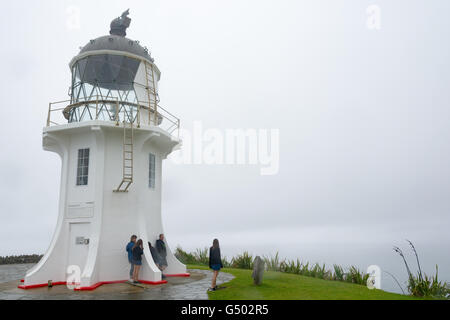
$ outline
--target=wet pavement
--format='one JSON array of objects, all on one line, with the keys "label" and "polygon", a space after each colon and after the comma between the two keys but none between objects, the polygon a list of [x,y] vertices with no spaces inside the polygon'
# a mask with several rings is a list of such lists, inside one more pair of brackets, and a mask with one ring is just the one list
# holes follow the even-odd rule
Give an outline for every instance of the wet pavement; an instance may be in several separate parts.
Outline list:
[{"label": "wet pavement", "polygon": [[[25,273],[32,265],[14,265],[10,266],[0,266],[0,282],[7,280],[8,282],[0,283],[0,300],[104,300],[108,299],[119,300],[208,300],[207,290],[211,282],[212,272],[207,270],[197,270],[199,269],[187,270],[192,275],[189,277],[171,277],[167,278],[168,283],[160,285],[148,285],[142,284],[138,287],[127,283],[113,284],[103,285],[93,291],[86,291],[76,292],[67,288],[65,285],[25,290],[17,288],[19,281],[23,277]],[[218,285],[228,282],[234,278],[231,274],[224,273],[220,273],[217,282]]]}]

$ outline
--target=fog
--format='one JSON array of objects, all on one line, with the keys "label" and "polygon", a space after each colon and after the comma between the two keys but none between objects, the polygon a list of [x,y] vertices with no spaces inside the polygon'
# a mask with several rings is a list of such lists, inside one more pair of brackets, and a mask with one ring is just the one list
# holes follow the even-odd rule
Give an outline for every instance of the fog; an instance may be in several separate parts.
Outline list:
[{"label": "fog", "polygon": [[[161,105],[181,119],[184,130],[192,130],[196,120],[204,127],[224,132],[229,129],[279,129],[279,171],[273,175],[262,175],[258,165],[229,165],[179,164],[167,159],[163,169],[163,217],[166,235],[170,245],[192,250],[209,246],[215,237],[220,238],[223,254],[229,257],[245,250],[261,255],[280,254],[285,257],[346,266],[355,265],[362,269],[374,263],[405,281],[406,274],[400,259],[392,250],[392,245],[400,245],[409,252],[405,238],[414,241],[427,274],[433,274],[438,263],[442,279],[450,280],[449,236],[450,182],[450,108],[449,21],[450,3],[446,1],[285,1],[26,1],[3,2],[1,65],[2,75],[0,82],[2,120],[0,140],[3,155],[0,160],[0,254],[45,253],[56,225],[61,164],[57,155],[42,151],[42,129],[45,124],[49,102],[67,99],[70,77],[69,62],[89,40],[108,34],[110,21],[129,7],[132,20],[127,36],[148,47],[162,73],[160,84]],[[369,4],[375,4],[380,10],[379,30],[367,26]],[[383,278],[383,288],[398,291],[391,279]]]}]

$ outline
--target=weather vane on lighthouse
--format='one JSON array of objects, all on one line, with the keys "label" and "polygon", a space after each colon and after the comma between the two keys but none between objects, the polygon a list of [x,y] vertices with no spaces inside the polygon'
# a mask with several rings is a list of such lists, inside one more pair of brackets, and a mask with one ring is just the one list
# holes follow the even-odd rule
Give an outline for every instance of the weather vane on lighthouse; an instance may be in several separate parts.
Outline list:
[{"label": "weather vane on lighthouse", "polygon": [[110,34],[112,35],[116,35],[124,37],[126,36],[126,29],[130,26],[131,20],[132,19],[128,18],[129,12],[129,8],[128,10],[122,13],[121,17],[119,17],[115,19],[111,22],[111,27]]},{"label": "weather vane on lighthouse", "polygon": [[69,64],[72,75],[68,101],[49,104],[47,126],[43,130],[43,149],[59,155],[62,161],[59,212],[56,229],[49,248],[40,262],[27,272],[22,288],[27,289],[46,285],[50,281],[54,284],[65,284],[69,270],[79,270],[80,276],[76,290],[87,290],[95,288],[99,285],[128,279],[130,269],[124,247],[134,233],[142,240],[144,252],[139,281],[154,284],[165,283],[161,276],[187,276],[186,267],[176,259],[166,241],[167,259],[167,269],[162,269],[155,264],[147,244],[155,242],[163,232],[161,212],[161,196],[162,162],[180,143],[178,135],[180,120],[159,105],[158,84],[161,74],[149,52],[136,41],[126,38],[126,29],[130,26],[129,9],[118,18],[112,21],[110,34],[89,41]]}]

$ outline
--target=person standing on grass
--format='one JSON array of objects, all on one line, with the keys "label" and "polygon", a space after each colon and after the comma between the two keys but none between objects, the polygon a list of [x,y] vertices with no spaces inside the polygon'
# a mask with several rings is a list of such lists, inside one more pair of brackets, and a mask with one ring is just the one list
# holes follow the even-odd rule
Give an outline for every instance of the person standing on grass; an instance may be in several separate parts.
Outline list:
[{"label": "person standing on grass", "polygon": [[134,270],[133,257],[132,250],[136,242],[137,238],[137,236],[136,235],[132,235],[129,243],[127,244],[126,249],[126,250],[128,254],[128,260],[130,264],[131,268],[129,273],[130,281],[132,281],[133,277]]},{"label": "person standing on grass", "polygon": [[213,275],[212,279],[211,288],[209,288],[210,291],[214,291],[218,289],[216,283],[219,272],[223,266],[221,258],[220,248],[218,239],[214,239],[213,241],[213,245],[210,249],[209,256],[209,266],[213,271]]},{"label": "person standing on grass", "polygon": [[133,276],[133,282],[135,283],[139,283],[139,280],[138,282],[140,268],[142,264],[143,246],[143,242],[140,238],[135,244],[132,250],[133,256],[134,271]]}]

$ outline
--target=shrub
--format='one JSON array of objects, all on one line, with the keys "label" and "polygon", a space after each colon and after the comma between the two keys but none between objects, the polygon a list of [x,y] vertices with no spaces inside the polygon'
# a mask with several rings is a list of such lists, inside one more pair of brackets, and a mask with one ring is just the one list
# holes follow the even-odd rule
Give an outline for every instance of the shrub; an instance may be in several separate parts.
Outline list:
[{"label": "shrub", "polygon": [[174,254],[177,259],[181,262],[185,264],[199,264],[199,263],[194,255],[185,251],[180,248],[182,247],[177,247]]},{"label": "shrub", "polygon": [[295,274],[300,274],[301,268],[301,263],[298,259],[295,261],[291,261],[283,262],[284,266],[285,266],[283,272]]},{"label": "shrub", "polygon": [[245,253],[235,256],[237,257],[232,258],[231,264],[233,268],[248,269],[252,269],[253,267],[253,257],[247,252],[243,252]]},{"label": "shrub", "polygon": [[324,276],[326,272],[325,268],[325,264],[321,267],[317,262],[312,269],[310,271],[310,276],[318,278],[324,279]]},{"label": "shrub", "polygon": [[334,264],[334,271],[333,280],[340,281],[345,281],[345,275],[346,275],[342,267],[338,265]]},{"label": "shrub", "polygon": [[273,256],[267,257],[263,256],[263,260],[265,261],[266,269],[266,270],[271,271],[280,271],[280,263],[279,258],[279,254],[278,251],[274,257]]},{"label": "shrub", "polygon": [[222,259],[223,266],[224,268],[228,268],[232,267],[232,264],[231,263],[225,255]]},{"label": "shrub", "polygon": [[197,262],[198,263],[202,265],[209,265],[209,261],[208,248],[203,248],[205,249],[197,249],[195,253],[194,252],[194,256]]},{"label": "shrub", "polygon": [[346,275],[346,281],[349,282],[356,284],[365,285],[367,285],[367,281],[369,277],[369,274],[364,273],[354,266],[351,266],[349,269],[348,273]]},{"label": "shrub", "polygon": [[413,275],[404,255],[401,249],[397,247],[393,247],[394,251],[398,253],[403,260],[405,265],[408,276],[408,283],[407,288],[410,294],[414,296],[420,297],[424,297],[441,298],[448,299],[450,294],[449,285],[445,282],[439,281],[438,276],[438,267],[436,264],[436,273],[434,277],[430,277],[423,273],[422,272],[418,254],[415,247],[411,241],[407,240],[416,258],[417,265],[418,269],[417,276]]}]

